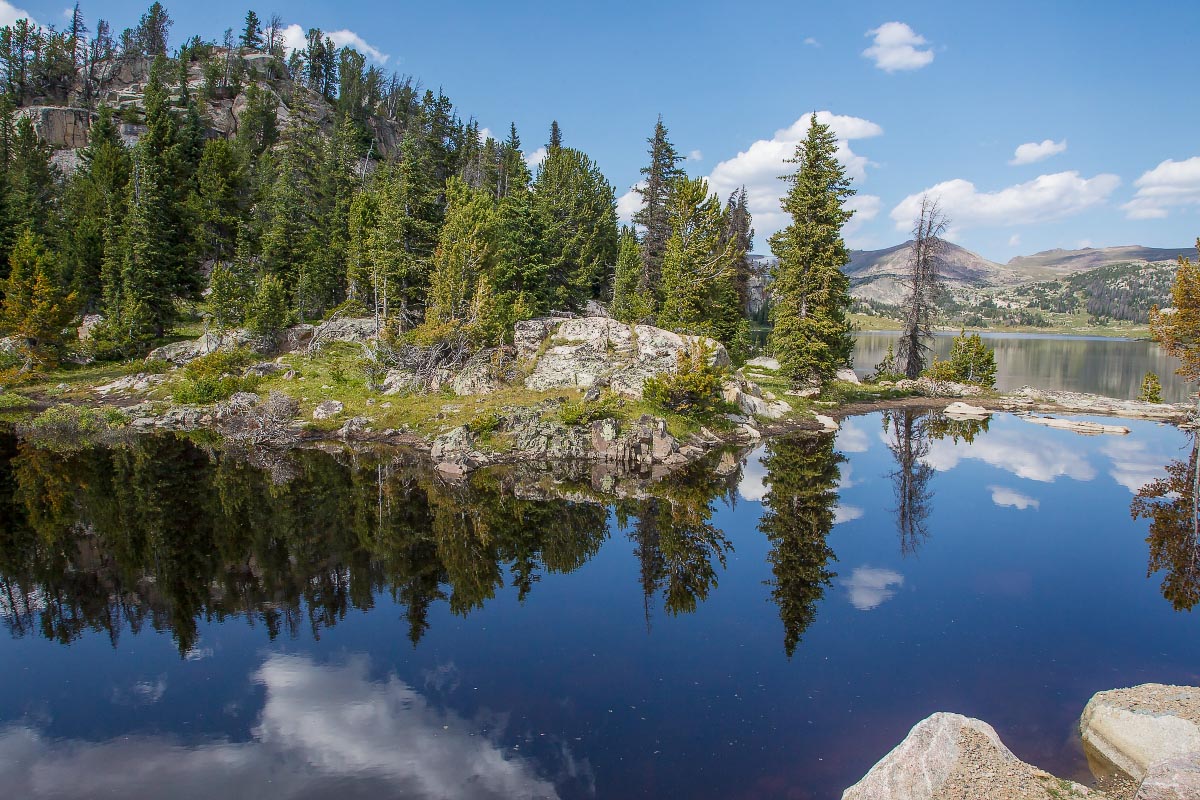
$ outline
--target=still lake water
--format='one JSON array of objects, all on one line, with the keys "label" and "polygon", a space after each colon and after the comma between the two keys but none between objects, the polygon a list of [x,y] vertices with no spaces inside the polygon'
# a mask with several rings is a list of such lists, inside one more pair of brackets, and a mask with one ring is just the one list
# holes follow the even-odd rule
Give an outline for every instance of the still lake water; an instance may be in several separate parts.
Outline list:
[{"label": "still lake water", "polygon": [[1200,591],[1194,538],[1166,512],[1148,545],[1149,522],[1129,516],[1135,491],[1191,452],[1189,438],[1173,427],[1134,422],[1131,436],[1085,438],[1000,414],[986,426],[910,411],[851,418],[837,435],[788,438],[652,486],[642,499],[592,501],[589,475],[539,480],[505,471],[480,473],[469,486],[447,485],[393,452],[300,451],[266,465],[169,436],[63,454],[0,438],[0,663],[0,785],[10,797],[197,798],[837,798],[920,719],[939,709],[987,719],[1019,756],[1065,777],[1088,777],[1074,725],[1092,692],[1149,681],[1200,683],[1200,618],[1188,611]]},{"label": "still lake water", "polygon": [[[982,333],[986,344],[995,349],[997,364],[997,388],[1006,391],[1029,385],[1040,388],[1085,392],[1125,399],[1137,398],[1146,371],[1155,371],[1163,386],[1163,399],[1168,402],[1184,402],[1194,390],[1175,374],[1180,362],[1165,353],[1152,341],[1097,337],[1085,337],[1044,334]],[[869,374],[885,355],[888,344],[897,342],[898,332],[858,332],[853,357],[854,367],[861,378]],[[943,332],[934,337],[934,351],[940,359],[948,356],[955,333]]]}]

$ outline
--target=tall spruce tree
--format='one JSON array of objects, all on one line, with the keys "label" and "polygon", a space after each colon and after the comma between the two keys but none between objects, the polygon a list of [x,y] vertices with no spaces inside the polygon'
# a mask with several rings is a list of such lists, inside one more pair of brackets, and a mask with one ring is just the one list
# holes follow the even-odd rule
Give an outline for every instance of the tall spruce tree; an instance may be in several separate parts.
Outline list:
[{"label": "tall spruce tree", "polygon": [[662,263],[671,233],[669,202],[672,184],[683,173],[677,164],[683,160],[667,137],[668,131],[660,115],[656,123],[654,134],[648,139],[650,163],[640,171],[645,180],[635,189],[642,198],[642,206],[633,216],[633,222],[645,228],[641,243],[643,267],[640,288],[650,304],[652,313],[656,313],[661,302]]},{"label": "tall spruce tree", "polygon": [[850,303],[848,279],[841,270],[850,258],[840,230],[853,214],[844,204],[855,193],[836,155],[837,141],[831,129],[813,116],[806,137],[798,145],[791,163],[799,165],[794,173],[784,178],[790,188],[781,205],[791,219],[791,225],[771,237],[771,247],[778,260],[775,270],[770,346],[793,385],[827,380],[850,362],[853,344],[847,313]]},{"label": "tall spruce tree", "polygon": [[260,20],[255,11],[249,10],[246,16],[240,42],[242,48],[249,50],[261,50],[263,47],[263,40]]},{"label": "tall spruce tree", "polygon": [[724,236],[726,240],[732,241],[735,249],[739,254],[736,266],[736,290],[744,313],[748,313],[750,297],[749,286],[753,271],[749,257],[752,247],[754,234],[752,216],[748,207],[748,195],[745,185],[732,193],[727,201],[725,209],[726,225]]},{"label": "tall spruce tree", "polygon": [[446,212],[433,262],[433,270],[430,280],[427,322],[436,326],[473,326],[481,314],[474,302],[482,281],[490,280],[495,260],[494,232],[495,224],[494,202],[486,194],[470,188],[459,178],[453,177],[446,184]]}]

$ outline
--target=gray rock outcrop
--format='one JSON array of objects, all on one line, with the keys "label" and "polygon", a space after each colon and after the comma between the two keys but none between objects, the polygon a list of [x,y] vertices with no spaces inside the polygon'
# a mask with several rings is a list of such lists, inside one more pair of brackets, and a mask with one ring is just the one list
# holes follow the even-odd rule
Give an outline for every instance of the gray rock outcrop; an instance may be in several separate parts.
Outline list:
[{"label": "gray rock outcrop", "polygon": [[1006,410],[1068,411],[1170,422],[1178,422],[1187,418],[1193,407],[1185,404],[1152,403],[1133,400],[1124,400],[1076,392],[1043,390],[1025,386],[1000,398],[998,404]]},{"label": "gray rock outcrop", "polygon": [[708,349],[710,362],[717,366],[729,366],[729,354],[721,344],[710,338],[680,335],[648,325],[630,325],[602,317],[567,318],[563,317],[545,317],[521,322],[516,325],[514,338],[519,359],[532,363],[532,368],[525,380],[526,388],[538,390],[561,388],[586,388],[606,382],[615,393],[640,399],[646,378],[676,371],[680,354],[686,354],[699,345]]},{"label": "gray rock outcrop", "polygon": [[312,414],[313,419],[318,421],[330,419],[342,413],[344,409],[344,405],[341,401],[333,400],[325,400],[316,406]]},{"label": "gray rock outcrop", "polygon": [[1046,800],[1072,798],[1099,798],[1104,796],[1077,784],[1061,780],[1018,759],[1001,741],[992,726],[979,720],[952,713],[938,712],[919,722],[902,742],[871,769],[863,779],[844,792],[843,800],[1020,800]]},{"label": "gray rock outcrop", "polygon": [[1200,763],[1200,688],[1152,684],[1101,692],[1093,696],[1084,711],[1079,725],[1083,741],[1091,756],[1129,776],[1136,781],[1143,782],[1154,772],[1154,785],[1170,786],[1172,764],[1177,771],[1185,766],[1194,774]]},{"label": "gray rock outcrop", "polygon": [[38,137],[54,149],[76,149],[86,147],[88,132],[94,115],[86,109],[54,106],[27,106],[17,110],[14,115],[18,119],[22,117],[29,118]]}]

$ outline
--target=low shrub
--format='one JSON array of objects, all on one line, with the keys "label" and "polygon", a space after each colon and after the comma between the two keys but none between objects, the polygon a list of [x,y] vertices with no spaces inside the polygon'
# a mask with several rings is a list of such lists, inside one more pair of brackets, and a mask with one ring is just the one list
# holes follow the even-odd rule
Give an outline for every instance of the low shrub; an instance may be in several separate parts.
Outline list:
[{"label": "low shrub", "polygon": [[644,397],[646,401],[665,410],[689,416],[704,417],[719,411],[725,406],[722,394],[724,371],[710,363],[711,353],[704,347],[698,346],[686,353],[679,354],[676,372],[647,378],[644,387]]},{"label": "low shrub", "polygon": [[978,333],[966,334],[964,329],[954,340],[949,358],[945,360],[934,358],[933,363],[923,372],[924,376],[936,381],[940,381],[975,384],[987,388],[995,388],[996,364],[994,350],[986,346]]},{"label": "low shrub", "polygon": [[566,402],[558,410],[558,417],[563,424],[570,426],[585,425],[598,420],[617,416],[621,401],[614,395],[607,393],[595,401],[581,400],[577,402]]},{"label": "low shrub", "polygon": [[253,359],[253,354],[243,349],[228,351],[219,351],[194,359],[183,368],[183,379],[173,392],[176,403],[200,405],[222,401],[239,391],[253,392],[257,387],[260,379],[255,376],[242,376],[242,371]]},{"label": "low shrub", "polygon": [[495,432],[502,426],[504,419],[501,415],[494,411],[488,411],[477,416],[467,423],[467,427],[475,436],[483,436]]},{"label": "low shrub", "polygon": [[49,408],[17,428],[24,435],[29,435],[56,441],[71,441],[107,432],[125,426],[126,418],[119,410],[107,407],[99,408],[83,407],[63,404]]}]

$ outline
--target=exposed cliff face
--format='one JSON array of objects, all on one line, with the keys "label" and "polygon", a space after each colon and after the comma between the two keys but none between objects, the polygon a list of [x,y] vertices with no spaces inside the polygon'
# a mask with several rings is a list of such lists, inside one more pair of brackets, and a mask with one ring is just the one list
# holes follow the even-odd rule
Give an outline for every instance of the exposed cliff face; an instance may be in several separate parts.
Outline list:
[{"label": "exposed cliff face", "polygon": [[[75,167],[74,151],[87,146],[87,133],[96,116],[94,108],[101,104],[111,106],[122,120],[120,131],[125,143],[132,146],[145,131],[144,126],[128,120],[139,117],[143,108],[144,94],[152,61],[145,56],[115,58],[97,65],[92,74],[93,109],[83,108],[80,100],[85,94],[81,76],[66,105],[34,105],[19,109],[17,113],[30,118],[39,137],[55,149],[55,162],[68,173]],[[263,53],[240,53],[216,47],[212,57],[217,60],[238,59],[245,68],[241,88],[219,87],[208,96],[202,92],[205,82],[202,64],[191,62],[188,72],[189,91],[202,99],[202,111],[211,137],[233,138],[248,107],[247,88],[253,84],[276,101],[278,126],[284,129],[295,113],[303,113],[305,119],[330,132],[336,121],[335,109],[322,95],[279,75],[284,72],[273,57]],[[368,127],[375,138],[374,153],[385,158],[398,151],[403,135],[402,127],[395,121],[376,117],[368,121]]]}]

